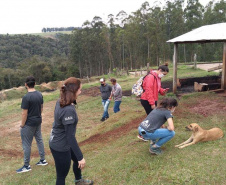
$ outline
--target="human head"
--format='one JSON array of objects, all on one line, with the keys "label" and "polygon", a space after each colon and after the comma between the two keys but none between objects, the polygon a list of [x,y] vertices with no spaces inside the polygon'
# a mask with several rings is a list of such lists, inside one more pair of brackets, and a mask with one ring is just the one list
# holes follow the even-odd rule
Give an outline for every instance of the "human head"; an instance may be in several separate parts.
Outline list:
[{"label": "human head", "polygon": [[26,79],[25,83],[25,87],[28,88],[34,88],[35,84],[35,78],[32,76],[28,76]]},{"label": "human head", "polygon": [[178,104],[178,103],[176,99],[172,98],[163,98],[160,102],[158,106],[158,108],[163,108],[171,110],[173,112],[176,106],[177,108]]},{"label": "human head", "polygon": [[101,85],[104,86],[105,84],[105,80],[106,79],[102,78],[100,80]]},{"label": "human head", "polygon": [[116,79],[115,78],[111,78],[110,82],[111,80],[112,85],[115,85],[116,83]]},{"label": "human head", "polygon": [[60,94],[60,106],[63,107],[64,107],[71,104],[72,103],[77,99],[77,97],[81,92],[82,85],[80,80],[74,77],[71,77],[69,78],[64,81],[64,85],[61,87]]},{"label": "human head", "polygon": [[168,62],[167,62],[163,65],[159,66],[157,73],[158,73],[159,78],[161,78],[168,74],[169,70],[168,66]]}]

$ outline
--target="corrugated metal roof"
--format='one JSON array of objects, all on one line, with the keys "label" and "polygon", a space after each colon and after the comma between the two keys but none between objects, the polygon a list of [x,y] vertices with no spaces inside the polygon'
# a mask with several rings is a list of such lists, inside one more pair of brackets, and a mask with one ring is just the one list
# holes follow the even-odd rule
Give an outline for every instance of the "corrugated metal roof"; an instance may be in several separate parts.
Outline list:
[{"label": "corrugated metal roof", "polygon": [[208,25],[200,27],[182,35],[167,41],[168,42],[178,43],[195,42],[221,42],[226,41],[226,23],[217,23],[219,24]]}]

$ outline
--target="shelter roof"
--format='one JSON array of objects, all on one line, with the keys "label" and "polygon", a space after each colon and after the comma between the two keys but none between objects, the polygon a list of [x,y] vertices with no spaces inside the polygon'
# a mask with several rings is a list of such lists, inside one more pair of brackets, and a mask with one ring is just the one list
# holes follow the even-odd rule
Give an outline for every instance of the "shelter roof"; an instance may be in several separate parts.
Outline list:
[{"label": "shelter roof", "polygon": [[226,23],[219,23],[217,24],[207,25],[200,27],[182,35],[167,41],[167,42],[178,43],[195,43],[218,42],[226,42]]}]

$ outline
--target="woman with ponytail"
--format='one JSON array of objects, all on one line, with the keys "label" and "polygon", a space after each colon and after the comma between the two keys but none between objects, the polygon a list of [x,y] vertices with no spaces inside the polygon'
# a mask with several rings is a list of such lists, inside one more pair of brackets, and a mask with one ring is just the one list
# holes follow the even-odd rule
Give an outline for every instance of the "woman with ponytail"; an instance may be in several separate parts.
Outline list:
[{"label": "woman with ponytail", "polygon": [[82,86],[81,81],[73,77],[71,77],[66,80],[61,88],[60,94],[60,98],[57,102],[55,107],[54,116],[54,121],[49,142],[50,149],[53,156],[55,162],[56,172],[57,176],[56,185],[65,185],[65,179],[70,169],[71,161],[72,159],[73,163],[73,170],[75,177],[75,184],[93,184],[93,181],[86,179],[82,178],[81,170],[84,168],[86,163],[82,153],[78,145],[77,141],[75,137],[76,129],[78,118],[75,108],[76,100],[78,96],[81,92]]},{"label": "woman with ponytail", "polygon": [[[158,99],[158,93],[162,94],[160,95],[165,95],[169,89],[167,88],[165,89],[161,88],[161,78],[168,74],[169,70],[167,61],[164,65],[159,66],[158,70],[151,70],[149,74],[144,78],[142,86],[144,91],[140,98],[141,104],[144,108],[147,115],[154,109],[156,108]],[[142,140],[145,141],[147,141],[139,135],[137,137]]]}]

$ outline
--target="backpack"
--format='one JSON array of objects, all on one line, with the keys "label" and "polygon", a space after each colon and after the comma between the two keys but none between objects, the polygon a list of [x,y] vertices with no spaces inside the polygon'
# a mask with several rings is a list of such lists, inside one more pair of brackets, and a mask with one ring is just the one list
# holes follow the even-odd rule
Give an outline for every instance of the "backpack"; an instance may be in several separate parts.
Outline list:
[{"label": "backpack", "polygon": [[142,87],[143,83],[143,82],[145,78],[148,74],[150,74],[149,72],[146,76],[140,77],[138,81],[133,85],[132,90],[132,94],[136,95],[137,96],[141,96],[143,92],[143,85]]}]

